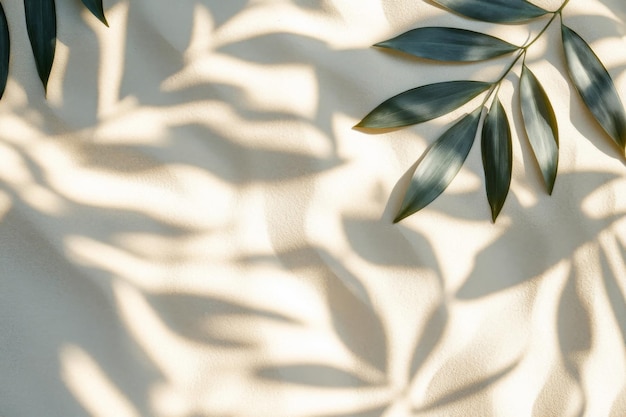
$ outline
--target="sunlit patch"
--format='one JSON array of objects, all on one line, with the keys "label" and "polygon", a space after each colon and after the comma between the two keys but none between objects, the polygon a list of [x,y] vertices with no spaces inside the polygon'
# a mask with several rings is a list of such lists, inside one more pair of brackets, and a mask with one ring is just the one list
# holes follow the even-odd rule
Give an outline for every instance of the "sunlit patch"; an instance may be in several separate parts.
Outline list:
[{"label": "sunlit patch", "polygon": [[185,58],[187,62],[192,61],[202,55],[209,52],[212,44],[212,32],[214,28],[214,24],[212,16],[207,8],[200,4],[196,4],[194,10],[193,26],[191,36],[190,43],[185,54]]},{"label": "sunlit patch", "polygon": [[19,192],[21,197],[32,207],[45,214],[56,216],[63,214],[64,210],[64,201],[48,189],[37,184],[32,184],[21,188]]},{"label": "sunlit patch", "polygon": [[65,345],[60,351],[61,375],[67,387],[84,408],[89,412],[91,417],[106,417],[110,416],[123,417],[140,417],[139,413],[128,398],[114,384],[106,374],[105,370],[83,349],[74,345]]},{"label": "sunlit patch", "polygon": [[271,112],[282,112],[288,115],[296,115],[311,118],[316,114],[318,102],[318,83],[314,68],[305,64],[281,64],[265,65],[235,58],[222,54],[213,54],[197,59],[187,65],[183,70],[163,81],[161,87],[163,91],[168,92],[178,91],[197,87],[202,82],[218,85],[230,85],[241,90],[246,108]]},{"label": "sunlit patch", "polygon": [[150,285],[157,285],[162,281],[163,273],[159,265],[149,260],[144,260],[120,249],[102,242],[87,237],[75,235],[70,235],[65,237],[65,244],[68,257],[77,263],[104,271],[115,277],[127,278],[134,282],[145,287],[150,287]]},{"label": "sunlit patch", "polygon": [[619,179],[604,184],[598,187],[594,190],[582,200],[581,207],[582,212],[591,219],[609,218],[617,214],[626,215],[626,197],[619,190],[624,183],[624,179]]},{"label": "sunlit patch", "polygon": [[[25,119],[24,114],[8,114],[2,116],[2,125],[1,140],[13,144],[26,146],[31,144],[35,141],[34,138],[38,138],[41,136],[41,132],[35,128],[38,125],[30,122],[35,121],[40,122],[41,116],[33,112],[27,112],[27,116]],[[35,119],[36,116],[37,120],[29,120],[28,118],[32,118]]]},{"label": "sunlit patch", "polygon": [[175,417],[192,415],[194,405],[187,394],[187,393],[175,386],[160,384],[152,387],[150,391],[150,399],[154,409],[159,411],[160,415]]},{"label": "sunlit patch", "polygon": [[97,37],[100,48],[98,86],[98,117],[103,118],[119,110],[120,92],[124,71],[124,59],[128,19],[129,2],[119,1],[107,11],[108,21],[113,23],[107,28],[96,19],[85,19]]},{"label": "sunlit patch", "polygon": [[70,51],[67,45],[64,44],[61,40],[57,40],[56,45],[54,63],[48,83],[46,93],[46,98],[51,107],[55,108],[59,108],[63,106],[63,85],[70,55]]}]

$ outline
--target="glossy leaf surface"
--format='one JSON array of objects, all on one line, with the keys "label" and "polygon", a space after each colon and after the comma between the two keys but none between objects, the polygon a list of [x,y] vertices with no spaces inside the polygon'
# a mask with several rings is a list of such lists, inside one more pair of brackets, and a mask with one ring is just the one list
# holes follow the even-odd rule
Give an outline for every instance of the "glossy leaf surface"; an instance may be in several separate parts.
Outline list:
[{"label": "glossy leaf surface", "polygon": [[547,14],[547,11],[524,0],[432,0],[433,2],[464,16],[474,19],[488,22],[499,23],[513,23],[525,21]]},{"label": "glossy leaf surface", "polygon": [[102,0],[82,0],[83,4],[90,10],[92,14],[98,18],[101,22],[108,26],[108,23],[105,16],[103,6]]},{"label": "glossy leaf surface", "polygon": [[389,128],[406,126],[427,121],[445,114],[459,107],[490,87],[490,83],[475,81],[453,81],[426,85],[406,91],[385,101],[368,114],[356,127],[369,128]]},{"label": "glossy leaf surface", "polygon": [[400,210],[394,220],[395,223],[418,211],[426,206],[442,193],[459,171],[465,160],[471,148],[475,138],[481,114],[480,108],[465,116],[448,130],[426,150],[413,175]]},{"label": "glossy leaf surface", "polygon": [[526,132],[543,177],[548,193],[552,193],[557,173],[558,163],[558,128],[554,111],[544,90],[537,79],[528,67],[524,65],[522,71],[520,83],[520,92],[521,108]]},{"label": "glossy leaf surface", "polygon": [[46,89],[55,54],[56,34],[56,17],[55,4],[54,0],[24,0],[26,21],[29,38],[34,55],[39,76],[45,89]]},{"label": "glossy leaf surface", "polygon": [[602,127],[623,151],[626,144],[626,117],[623,105],[611,78],[606,69],[587,43],[575,32],[566,26],[562,24],[562,33],[563,43],[569,75],[585,104]]},{"label": "glossy leaf surface", "polygon": [[2,97],[7,83],[9,66],[10,54],[10,40],[8,26],[6,16],[2,6],[0,3],[0,98]]},{"label": "glossy leaf surface", "polygon": [[512,171],[512,147],[510,125],[504,108],[500,101],[496,98],[493,103],[485,120],[482,132],[481,145],[481,149],[486,185],[486,191],[492,214],[492,220],[495,221],[503,206],[509,190]]},{"label": "glossy leaf surface", "polygon": [[477,32],[461,29],[446,27],[425,27],[409,31],[394,38],[377,44],[375,46],[397,50],[423,58],[442,61],[463,62],[481,61],[506,54],[515,51],[518,47],[500,39],[492,36]]}]

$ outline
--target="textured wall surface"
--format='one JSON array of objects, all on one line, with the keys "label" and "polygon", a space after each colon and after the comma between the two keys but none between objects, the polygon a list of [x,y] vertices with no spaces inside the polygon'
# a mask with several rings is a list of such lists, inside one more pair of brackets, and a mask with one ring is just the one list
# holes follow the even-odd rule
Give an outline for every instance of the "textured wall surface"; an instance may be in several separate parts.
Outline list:
[{"label": "textured wall surface", "polygon": [[[530,51],[527,61],[553,101],[561,134],[559,176],[552,196],[547,196],[523,131],[515,128],[512,190],[496,225],[492,224],[485,196],[479,142],[447,192],[421,212],[394,226],[391,221],[400,203],[409,170],[429,143],[468,108],[419,126],[374,136],[351,128],[383,99],[420,84],[457,79],[495,80],[511,57],[466,66],[437,64],[380,51],[369,46],[415,27],[448,25],[487,32],[521,44],[543,23],[505,27],[466,20],[419,0],[104,0],[110,28],[104,27],[76,1],[58,1],[59,45],[46,100],[36,74],[25,28],[22,1],[3,1],[12,33],[11,77],[0,107],[0,416],[5,417],[406,417],[411,416],[578,417],[626,416],[626,165],[584,108],[565,74],[557,24]],[[626,4],[621,0],[570,0],[563,18],[591,44],[608,68],[626,103]],[[502,103],[519,124],[516,86],[519,66],[502,86]]]}]

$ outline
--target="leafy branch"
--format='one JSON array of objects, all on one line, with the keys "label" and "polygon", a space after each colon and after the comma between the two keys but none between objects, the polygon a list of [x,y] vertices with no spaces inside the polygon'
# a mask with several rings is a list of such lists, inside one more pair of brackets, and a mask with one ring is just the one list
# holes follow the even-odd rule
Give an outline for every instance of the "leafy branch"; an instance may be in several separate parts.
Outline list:
[{"label": "leafy branch", "polygon": [[[56,36],[56,13],[55,0],[24,0],[24,8],[28,35],[35,60],[37,71],[45,91],[55,56]],[[4,92],[8,78],[10,57],[10,42],[9,27],[5,13],[0,2],[0,99]],[[82,0],[83,4],[104,24],[108,26],[104,13],[102,0]]]},{"label": "leafy branch", "polygon": [[[385,101],[369,113],[354,127],[372,129],[398,128],[425,122],[446,114],[482,94],[486,95],[481,104],[442,134],[424,153],[415,170],[394,223],[399,221],[427,206],[444,191],[462,167],[477,135],[481,128],[481,149],[487,197],[494,223],[503,206],[510,187],[512,168],[512,144],[510,123],[499,97],[500,85],[521,60],[522,71],[519,81],[520,105],[525,131],[542,175],[548,194],[552,193],[557,174],[559,141],[557,120],[551,103],[539,80],[526,64],[527,51],[539,40],[558,17],[561,29],[561,41],[566,61],[567,73],[586,107],[623,154],[626,146],[626,113],[610,75],[588,44],[574,31],[563,23],[562,12],[570,0],[565,0],[556,11],[548,11],[525,0],[430,0],[455,13],[471,19],[507,25],[551,16],[539,33],[522,46],[514,45],[494,36],[463,29],[449,27],[426,27],[415,29],[374,45],[431,60],[447,62],[477,62],[514,53],[512,61],[494,83],[468,80],[442,82],[421,86],[401,93]],[[491,100],[490,108],[483,110]]]}]

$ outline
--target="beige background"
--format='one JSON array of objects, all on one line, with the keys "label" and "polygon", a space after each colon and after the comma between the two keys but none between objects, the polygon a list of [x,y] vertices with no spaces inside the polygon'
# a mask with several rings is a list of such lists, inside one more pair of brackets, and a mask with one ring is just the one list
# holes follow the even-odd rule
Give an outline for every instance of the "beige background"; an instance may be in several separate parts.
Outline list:
[{"label": "beige background", "polygon": [[[492,225],[484,191],[479,145],[475,145],[464,168],[445,194],[424,210],[397,225],[390,224],[411,167],[428,144],[467,108],[423,125],[382,135],[367,135],[351,127],[381,101],[404,90],[431,82],[458,79],[495,80],[510,58],[465,66],[445,66],[387,53],[368,46],[418,26],[449,25],[488,32],[522,44],[542,23],[504,27],[465,20],[420,0],[104,0],[110,28],[102,26],[76,1],[58,1],[59,42],[47,100],[37,79],[20,1],[4,1],[12,36],[11,78],[0,107],[0,409],[2,417],[40,416],[55,417],[245,417],[564,416],[626,416],[626,166],[585,110],[564,75],[557,25],[532,50],[527,61],[546,88],[556,110],[561,134],[560,168],[553,196],[547,197],[522,131],[514,130],[514,176],[508,200],[496,225]],[[626,103],[626,4],[621,0],[572,0],[564,12],[566,23],[579,32],[606,63]],[[509,113],[520,123],[512,74],[503,85],[501,97]]]}]

